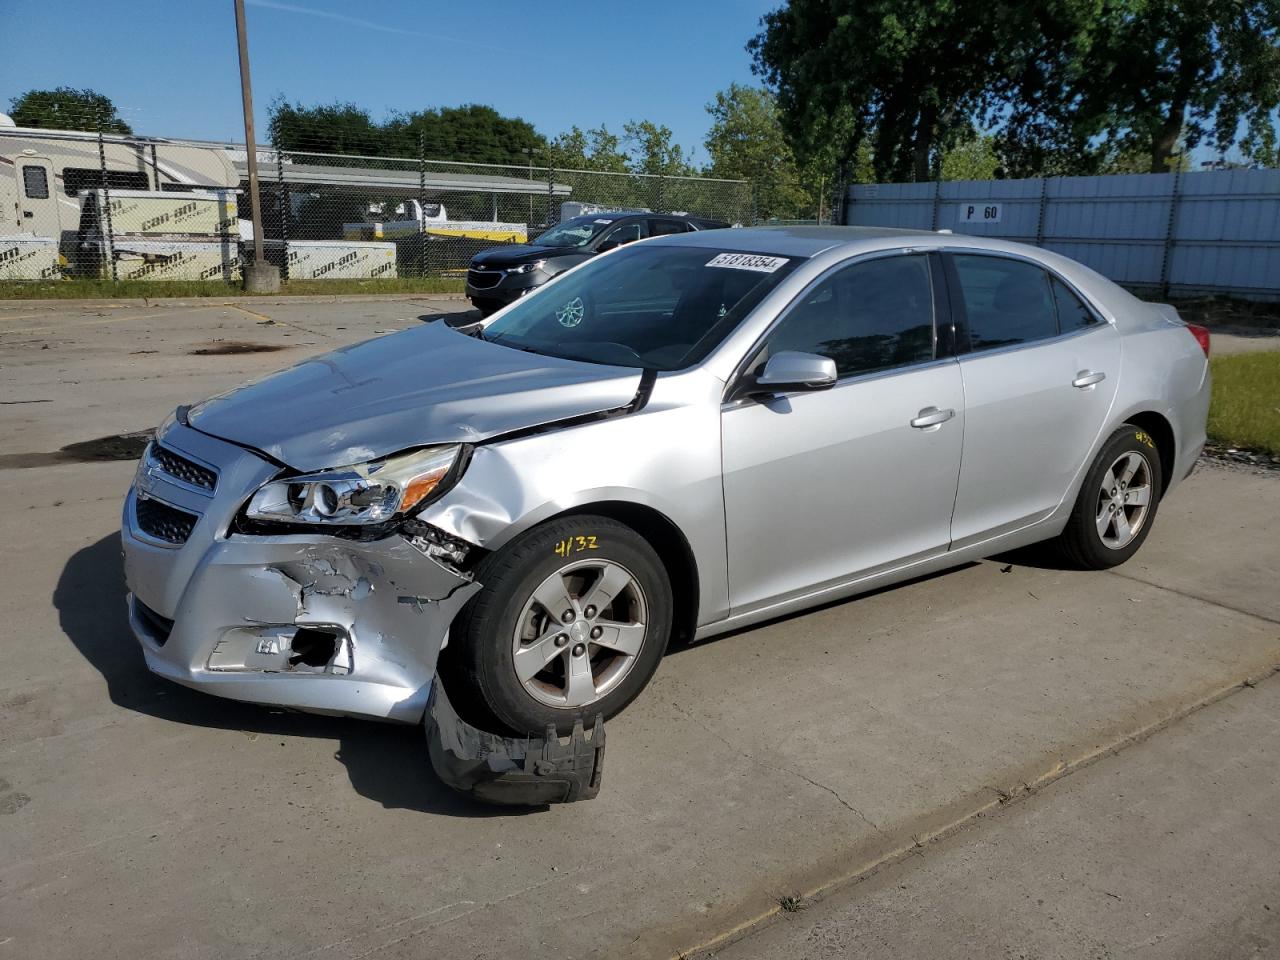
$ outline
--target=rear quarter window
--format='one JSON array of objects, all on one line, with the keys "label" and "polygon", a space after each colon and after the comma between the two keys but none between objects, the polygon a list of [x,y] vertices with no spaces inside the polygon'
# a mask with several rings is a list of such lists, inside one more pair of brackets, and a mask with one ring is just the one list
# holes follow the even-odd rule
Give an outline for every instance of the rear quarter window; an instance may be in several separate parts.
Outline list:
[{"label": "rear quarter window", "polygon": [[1060,332],[1067,333],[1097,325],[1099,321],[1096,315],[1061,281],[1055,277],[1050,280],[1053,293]]}]

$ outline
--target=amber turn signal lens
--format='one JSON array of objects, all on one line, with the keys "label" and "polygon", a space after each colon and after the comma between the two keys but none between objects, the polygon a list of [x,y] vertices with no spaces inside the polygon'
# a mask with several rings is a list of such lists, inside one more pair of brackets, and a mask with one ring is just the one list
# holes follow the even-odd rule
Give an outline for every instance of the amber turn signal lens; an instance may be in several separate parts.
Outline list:
[{"label": "amber turn signal lens", "polygon": [[400,511],[406,511],[415,506],[428,496],[438,485],[448,472],[449,467],[444,466],[432,470],[411,480],[406,487],[400,506]]}]

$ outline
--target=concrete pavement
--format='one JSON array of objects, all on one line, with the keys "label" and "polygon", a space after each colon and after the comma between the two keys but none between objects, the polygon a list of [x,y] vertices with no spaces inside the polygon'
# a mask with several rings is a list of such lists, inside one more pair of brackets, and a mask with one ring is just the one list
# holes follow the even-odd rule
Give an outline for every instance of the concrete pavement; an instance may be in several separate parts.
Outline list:
[{"label": "concrete pavement", "polygon": [[[637,703],[609,725],[609,764],[599,800],[520,815],[470,806],[433,781],[418,730],[290,714],[213,699],[151,678],[125,626],[116,524],[133,463],[40,461],[68,443],[150,427],[174,406],[316,351],[396,327],[397,306],[283,306],[255,311],[74,314],[0,317],[0,435],[6,438],[0,466],[0,540],[7,548],[0,614],[0,957],[356,957],[667,956],[708,944],[777,912],[779,897],[818,892],[1000,807],[1003,801],[1122,747],[1280,664],[1280,485],[1275,478],[1204,467],[1164,503],[1144,552],[1120,571],[1096,575],[1039,568],[1023,557],[986,562],[674,652]],[[226,341],[285,347],[273,353],[190,353]]]},{"label": "concrete pavement", "polygon": [[849,957],[904,960],[997,957],[1063,960],[1138,956],[1155,960],[1240,960],[1280,956],[1280,677],[1273,677],[1209,707],[1119,755],[1109,757],[1023,801],[990,814],[945,841],[824,899],[782,915],[765,929],[713,954],[719,960],[814,960]]}]

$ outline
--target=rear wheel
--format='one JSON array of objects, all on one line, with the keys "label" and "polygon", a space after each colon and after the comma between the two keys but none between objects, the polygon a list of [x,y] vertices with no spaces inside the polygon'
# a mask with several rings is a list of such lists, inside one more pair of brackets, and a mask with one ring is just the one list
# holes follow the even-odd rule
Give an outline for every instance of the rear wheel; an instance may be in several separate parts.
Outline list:
[{"label": "rear wheel", "polygon": [[1161,466],[1159,453],[1152,438],[1137,426],[1126,424],[1116,431],[1103,447],[1086,477],[1067,525],[1056,541],[1057,548],[1073,565],[1087,569],[1105,569],[1125,562],[1139,549],[1149,533],[1155,517],[1161,492]]},{"label": "rear wheel", "polygon": [[652,676],[668,642],[672,613],[671,585],[653,548],[629,527],[603,517],[580,516],[550,522],[527,533],[484,562],[475,572],[483,587],[455,621],[444,667],[450,696],[461,699],[480,723],[489,722],[517,734],[540,733],[549,722],[565,734],[580,717],[588,726],[596,715],[613,716],[634,699]]}]

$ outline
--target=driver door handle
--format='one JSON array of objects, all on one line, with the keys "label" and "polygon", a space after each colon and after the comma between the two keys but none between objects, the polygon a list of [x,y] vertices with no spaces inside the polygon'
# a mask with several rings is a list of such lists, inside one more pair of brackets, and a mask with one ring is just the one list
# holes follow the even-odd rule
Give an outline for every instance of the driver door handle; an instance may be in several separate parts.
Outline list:
[{"label": "driver door handle", "polygon": [[1078,372],[1077,376],[1072,382],[1072,386],[1078,388],[1082,389],[1090,387],[1105,380],[1106,376],[1105,372],[1097,371],[1082,370]]},{"label": "driver door handle", "polygon": [[922,409],[917,416],[910,421],[910,426],[919,429],[925,429],[939,426],[955,416],[955,411],[951,409],[941,409],[930,406]]}]

